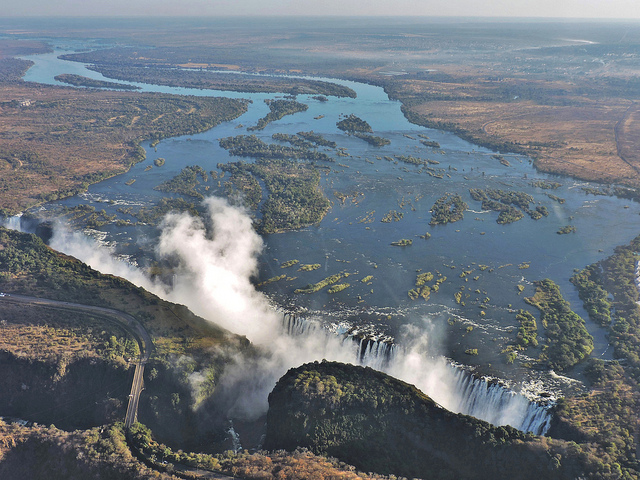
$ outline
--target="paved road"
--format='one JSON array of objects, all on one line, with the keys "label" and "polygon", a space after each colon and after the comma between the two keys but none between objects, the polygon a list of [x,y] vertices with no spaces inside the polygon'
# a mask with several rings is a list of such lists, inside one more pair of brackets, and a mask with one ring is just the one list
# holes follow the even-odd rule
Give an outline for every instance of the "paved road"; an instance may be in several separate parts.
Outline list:
[{"label": "paved road", "polygon": [[[150,335],[138,320],[126,313],[118,310],[108,308],[54,300],[36,297],[12,294],[0,294],[0,302],[7,302],[41,306],[53,308],[88,312],[102,316],[119,323],[136,338],[141,354],[137,361],[127,410],[125,418],[125,427],[127,431],[137,419],[137,413],[140,394],[142,390],[144,367],[149,358],[154,347]],[[235,477],[231,477],[215,472],[193,468],[182,465],[176,465],[175,470],[178,475],[183,472],[194,473],[200,478],[223,480],[234,480]]]},{"label": "paved road", "polygon": [[12,294],[3,294],[0,298],[0,302],[8,302],[49,307],[58,309],[90,312],[116,321],[120,324],[136,338],[141,353],[136,365],[124,426],[128,429],[136,420],[139,400],[143,384],[144,367],[150,356],[153,349],[153,343],[149,334],[139,321],[132,316],[124,312],[110,308],[87,305],[36,297]]}]

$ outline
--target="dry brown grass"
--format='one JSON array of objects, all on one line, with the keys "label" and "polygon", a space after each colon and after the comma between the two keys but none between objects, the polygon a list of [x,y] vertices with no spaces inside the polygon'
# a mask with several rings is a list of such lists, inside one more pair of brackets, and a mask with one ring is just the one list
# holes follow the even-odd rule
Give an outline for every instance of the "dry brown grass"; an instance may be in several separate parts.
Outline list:
[{"label": "dry brown grass", "polygon": [[[640,112],[629,100],[618,98],[590,99],[585,96],[572,95],[572,85],[558,82],[527,82],[544,91],[549,102],[536,102],[529,100],[508,101],[490,98],[496,85],[479,77],[474,81],[467,78],[464,83],[446,83],[416,80],[404,81],[400,79],[393,82],[399,99],[411,99],[410,109],[434,122],[445,122],[456,125],[476,138],[490,142],[509,142],[529,150],[539,170],[591,180],[623,183],[634,186],[640,186],[640,161],[636,146],[640,143]],[[512,79],[502,82],[514,84],[525,81]],[[557,93],[562,89],[567,92],[564,98]],[[618,144],[616,140],[616,126],[619,122]]]},{"label": "dry brown grass", "polygon": [[2,302],[0,306],[0,350],[7,351],[19,357],[26,357],[37,360],[52,360],[64,356],[69,359],[77,357],[100,357],[99,349],[102,342],[112,335],[119,337],[124,336],[124,331],[111,322],[94,318],[85,314],[62,311],[44,307]]},{"label": "dry brown grass", "polygon": [[[155,134],[163,136],[184,134],[201,131],[225,119],[233,118],[243,111],[234,101],[210,98],[193,98],[126,92],[98,91],[87,89],[60,88],[27,83],[0,84],[0,206],[16,212],[39,202],[48,194],[80,188],[84,182],[93,182],[89,175],[98,175],[104,178],[125,172],[134,161],[134,143]],[[21,107],[15,103],[27,99],[32,101],[32,106]]]}]

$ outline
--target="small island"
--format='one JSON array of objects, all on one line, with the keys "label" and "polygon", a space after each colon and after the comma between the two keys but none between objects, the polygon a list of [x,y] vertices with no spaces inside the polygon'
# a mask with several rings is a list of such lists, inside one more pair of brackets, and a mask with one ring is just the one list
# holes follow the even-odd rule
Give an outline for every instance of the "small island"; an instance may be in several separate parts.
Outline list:
[{"label": "small island", "polygon": [[372,133],[372,129],[370,125],[364,120],[360,118],[353,114],[350,114],[336,124],[339,129],[344,131],[348,133]]},{"label": "small island", "polygon": [[279,120],[285,116],[308,110],[308,105],[292,100],[286,100],[282,99],[276,100],[270,100],[268,99],[264,101],[269,107],[270,111],[267,115],[259,120],[256,126],[247,128],[248,131],[262,130],[271,122]]},{"label": "small island", "polygon": [[391,242],[391,244],[389,245],[396,246],[404,247],[407,246],[411,246],[413,242],[413,240],[409,239],[400,239],[402,240]]},{"label": "small island", "polygon": [[368,134],[355,132],[357,133],[352,134],[356,137],[361,139],[374,146],[379,147],[387,145],[391,143],[390,139]]},{"label": "small island", "polygon": [[99,80],[75,74],[61,74],[54,77],[55,80],[72,85],[77,87],[100,88],[122,90],[139,90],[140,87],[128,84]]},{"label": "small island", "polygon": [[430,225],[444,225],[448,223],[452,223],[463,219],[464,215],[464,212],[468,207],[467,203],[463,201],[460,195],[456,194],[447,193],[436,201],[431,210],[432,216],[430,223]]},{"label": "small island", "polygon": [[254,135],[240,135],[233,137],[228,137],[222,138],[219,142],[221,147],[229,151],[230,155],[245,157],[272,159],[297,159],[316,160],[334,162],[333,158],[326,154],[312,149],[286,146],[266,143]]},{"label": "small island", "polygon": [[307,132],[297,132],[298,136],[303,138],[308,141],[314,143],[319,146],[323,146],[332,148],[336,148],[337,146],[336,142],[327,140],[321,135],[317,134],[313,131]]},{"label": "small island", "polygon": [[558,235],[562,235],[566,234],[575,233],[577,230],[575,226],[571,225],[568,225],[561,228],[556,232]]}]

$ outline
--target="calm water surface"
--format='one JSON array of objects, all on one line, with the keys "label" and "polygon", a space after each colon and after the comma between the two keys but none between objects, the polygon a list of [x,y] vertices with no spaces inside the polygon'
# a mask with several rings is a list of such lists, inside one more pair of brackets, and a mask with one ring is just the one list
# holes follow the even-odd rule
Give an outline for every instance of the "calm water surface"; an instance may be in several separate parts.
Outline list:
[{"label": "calm water surface", "polygon": [[[515,310],[528,307],[522,299],[534,292],[531,282],[547,277],[555,281],[577,312],[587,318],[569,278],[576,270],[612,254],[614,246],[627,243],[638,234],[639,204],[610,197],[589,196],[580,188],[591,184],[537,173],[526,156],[505,155],[511,166],[504,166],[487,150],[464,141],[450,133],[419,127],[408,122],[400,111],[400,103],[390,100],[380,87],[332,79],[357,91],[357,99],[331,97],[324,103],[300,94],[297,101],[310,105],[308,111],[285,117],[254,133],[268,143],[275,132],[292,134],[312,130],[343,146],[350,157],[336,157],[322,177],[322,188],[334,205],[320,224],[293,232],[265,236],[259,282],[284,273],[290,277],[263,288],[277,303],[305,309],[330,321],[374,325],[376,329],[396,336],[404,324],[432,321],[446,329],[445,354],[464,363],[501,364],[500,351],[516,334]],[[262,100],[280,97],[276,94],[254,94],[166,87],[135,83],[144,91],[252,99],[247,114],[203,133],[164,140],[154,149],[146,146],[147,159],[122,175],[89,187],[88,193],[52,205],[90,204],[114,214],[121,205],[147,206],[167,195],[152,189],[190,165],[201,165],[206,171],[216,170],[218,163],[238,160],[219,147],[218,138],[242,134],[269,110]],[[469,195],[468,188],[497,188],[531,193],[537,204],[547,206],[550,215],[535,222],[527,216],[514,224],[498,225],[496,212],[484,212]],[[141,266],[148,265],[157,231],[151,227],[127,227],[106,226],[104,239]],[[36,63],[26,74],[25,80],[56,85],[55,74],[74,73],[98,79],[106,79],[81,64],[57,59],[64,51],[58,49],[54,53],[27,57]],[[429,226],[431,206],[446,192],[460,194],[470,207],[461,221],[443,226]],[[335,127],[340,115],[353,113],[370,123],[375,134],[392,140],[389,146],[378,148],[346,135]],[[418,270],[447,276],[439,291],[432,294],[429,302],[409,300],[407,293],[413,287]],[[349,273],[349,288],[332,296],[326,290],[312,295],[295,295],[294,290],[339,272]],[[443,178],[430,177],[424,169],[383,159],[395,155],[409,155],[438,161]],[[297,265],[283,270],[280,264],[291,259],[322,265],[317,271],[300,272]],[[603,331],[586,321],[596,340],[596,356],[607,349]],[[558,190],[543,190],[530,184],[539,178],[562,183]],[[392,209],[404,214],[399,222],[382,223],[382,217]],[[422,146],[418,133],[440,143],[440,150]],[[578,228],[575,234],[557,235],[558,229],[570,223]],[[167,159],[164,167],[144,171],[158,156]],[[404,238],[414,240],[410,247],[395,247],[390,243]],[[223,187],[213,180],[209,193],[222,195]],[[464,307],[455,303],[454,293],[463,289]],[[479,348],[477,358],[463,354],[466,348]],[[547,197],[548,192],[566,200],[563,205]],[[351,195],[343,204],[334,193]],[[517,291],[518,284],[526,286],[522,295]],[[374,278],[365,284],[360,280],[370,275]],[[137,179],[133,187],[124,184],[131,179]],[[488,296],[487,308],[479,307]],[[432,234],[426,241],[418,235]],[[80,48],[71,42],[66,48]]]}]

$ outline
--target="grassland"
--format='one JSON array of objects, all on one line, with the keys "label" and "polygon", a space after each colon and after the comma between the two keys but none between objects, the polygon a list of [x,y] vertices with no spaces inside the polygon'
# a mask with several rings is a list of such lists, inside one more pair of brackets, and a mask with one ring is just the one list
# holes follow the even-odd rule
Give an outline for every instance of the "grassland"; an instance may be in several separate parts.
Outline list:
[{"label": "grassland", "polygon": [[[231,99],[184,97],[177,96],[106,91],[82,90],[46,86],[22,82],[15,80],[15,72],[20,73],[20,65],[0,61],[0,68],[5,67],[13,73],[13,80],[0,83],[2,98],[0,105],[0,214],[14,214],[38,203],[70,195],[84,190],[90,184],[126,171],[133,164],[144,159],[144,151],[138,145],[143,139],[156,140],[170,136],[201,132],[223,122],[235,118],[247,110],[244,102]],[[21,106],[28,99],[28,104]]]},{"label": "grassland", "polygon": [[[451,131],[475,143],[498,150],[525,153],[533,158],[540,170],[592,180],[640,186],[638,135],[637,78],[640,70],[632,60],[637,54],[640,30],[627,24],[621,41],[619,28],[612,24],[564,25],[566,36],[561,38],[555,28],[533,23],[494,25],[480,22],[472,28],[467,24],[420,22],[393,25],[368,21],[366,25],[376,35],[354,35],[352,28],[361,29],[364,24],[335,22],[329,35],[326,26],[303,21],[286,26],[275,21],[252,24],[239,37],[236,23],[232,21],[186,31],[168,26],[161,33],[146,31],[145,42],[155,48],[122,47],[78,54],[77,59],[94,62],[105,68],[151,67],[167,71],[166,67],[231,69],[252,72],[322,75],[358,80],[383,86],[391,97],[402,101],[406,117],[418,124]],[[135,42],[137,32],[129,26],[118,26],[102,33]],[[586,37],[594,39],[589,45],[566,39]],[[81,29],[65,34],[82,35]]]}]

